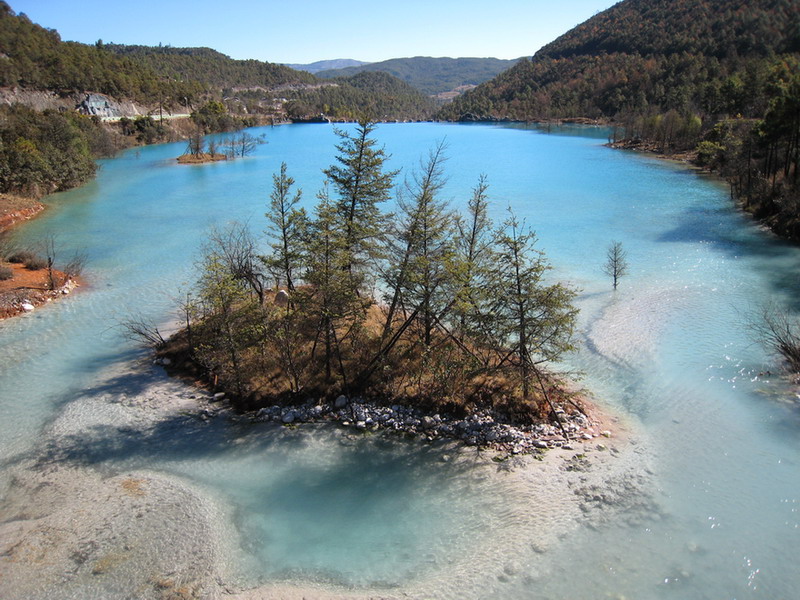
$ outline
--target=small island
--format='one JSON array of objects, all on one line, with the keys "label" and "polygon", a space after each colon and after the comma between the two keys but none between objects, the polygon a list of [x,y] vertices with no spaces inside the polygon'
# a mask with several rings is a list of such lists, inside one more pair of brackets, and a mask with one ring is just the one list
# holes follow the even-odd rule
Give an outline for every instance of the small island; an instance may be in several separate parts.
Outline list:
[{"label": "small island", "polygon": [[228,156],[226,154],[214,153],[201,153],[197,154],[183,154],[176,159],[179,164],[200,164],[214,162],[224,161],[228,160]]},{"label": "small island", "polygon": [[439,197],[444,184],[445,145],[436,145],[396,197],[397,209],[391,216],[382,212],[379,205],[390,198],[396,173],[385,170],[386,153],[371,136],[376,124],[362,119],[353,133],[339,130],[336,162],[324,171],[330,186],[319,193],[313,216],[298,206],[303,192],[295,190],[285,162],[274,178],[267,211],[269,246],[264,253],[246,225],[236,225],[209,233],[195,286],[182,307],[186,327],[165,341],[157,330],[140,323],[129,323],[129,330],[158,346],[158,361],[171,372],[208,386],[216,399],[261,419],[291,425],[303,422],[333,421],[362,430],[384,428],[432,440],[446,438],[514,454],[570,445],[570,441],[611,434],[587,414],[587,404],[565,378],[548,367],[574,348],[573,335],[578,310],[572,304],[576,291],[546,275],[550,268],[532,233],[513,214],[497,225],[488,217],[488,181],[480,176],[465,214],[457,214]]},{"label": "small island", "polygon": [[254,136],[244,130],[230,135],[221,140],[210,138],[206,139],[204,130],[198,128],[188,139],[185,153],[176,159],[179,164],[201,164],[231,160],[238,157],[245,157],[251,155],[259,144],[267,143],[264,136]]}]

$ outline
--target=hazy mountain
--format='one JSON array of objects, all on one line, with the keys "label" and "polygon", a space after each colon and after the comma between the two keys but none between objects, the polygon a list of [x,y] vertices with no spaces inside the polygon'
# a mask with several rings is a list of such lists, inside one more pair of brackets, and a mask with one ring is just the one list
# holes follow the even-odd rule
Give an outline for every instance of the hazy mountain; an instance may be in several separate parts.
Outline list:
[{"label": "hazy mountain", "polygon": [[352,75],[366,71],[380,71],[392,75],[429,95],[435,95],[453,90],[462,86],[474,86],[486,81],[514,64],[516,60],[504,60],[493,58],[446,58],[415,57],[411,58],[401,58],[340,69],[328,70],[317,73],[318,77],[329,78]]},{"label": "hazy mountain", "polygon": [[369,63],[352,59],[335,59],[331,60],[322,60],[307,64],[287,64],[283,65],[293,69],[316,74],[322,71],[334,69],[341,69],[349,67],[357,67],[363,65],[369,64]]}]

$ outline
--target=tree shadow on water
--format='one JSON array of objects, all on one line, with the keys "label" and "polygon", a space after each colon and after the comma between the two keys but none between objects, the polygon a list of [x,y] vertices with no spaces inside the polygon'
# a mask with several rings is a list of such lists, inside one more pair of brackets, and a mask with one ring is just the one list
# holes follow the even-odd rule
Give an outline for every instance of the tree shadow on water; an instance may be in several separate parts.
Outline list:
[{"label": "tree shadow on water", "polygon": [[[800,272],[798,268],[799,260],[786,260],[794,252],[800,259],[800,253],[796,245],[743,223],[737,222],[730,208],[720,207],[716,208],[689,208],[677,220],[674,227],[662,233],[655,241],[666,243],[678,243],[703,244],[710,249],[728,259],[750,258],[764,262],[764,268],[759,270],[766,278],[771,290],[778,292],[800,289]],[[800,296],[791,308],[800,311]],[[737,217],[743,220],[744,216]]]},{"label": "tree shadow on water", "polygon": [[292,457],[319,451],[335,456],[335,460],[323,461],[325,467],[297,470],[295,485],[324,486],[329,476],[343,483],[354,476],[365,485],[371,481],[377,485],[383,474],[391,472],[396,486],[400,481],[399,476],[417,478],[432,472],[438,477],[452,477],[469,469],[470,465],[464,461],[442,461],[443,451],[438,446],[416,441],[399,439],[388,433],[365,435],[346,432],[334,424],[305,424],[291,429],[270,423],[254,423],[244,419],[230,419],[221,416],[205,421],[196,416],[172,415],[148,427],[104,425],[94,425],[76,433],[58,437],[48,441],[38,455],[38,465],[117,466],[128,468],[149,468],[173,461],[208,461],[222,457],[247,459],[256,456]]}]

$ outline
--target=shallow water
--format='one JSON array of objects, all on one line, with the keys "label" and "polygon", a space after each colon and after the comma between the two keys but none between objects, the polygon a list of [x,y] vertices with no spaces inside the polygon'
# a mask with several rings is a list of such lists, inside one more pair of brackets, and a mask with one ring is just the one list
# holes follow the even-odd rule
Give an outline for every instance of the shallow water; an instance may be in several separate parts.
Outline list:
[{"label": "shallow water", "polygon": [[[523,126],[400,124],[379,126],[376,134],[392,156],[392,166],[408,172],[437,141],[445,139],[449,148],[447,199],[463,206],[480,172],[488,175],[495,219],[503,219],[508,203],[534,229],[558,276],[579,286],[583,350],[569,360],[601,400],[636,424],[653,454],[654,503],[631,519],[615,514],[601,528],[579,528],[546,552],[522,552],[512,574],[499,580],[466,579],[471,590],[452,590],[451,596],[539,598],[792,598],[800,584],[794,557],[800,546],[800,419],[794,390],[779,380],[758,375],[775,366],[743,327],[747,311],[767,299],[796,303],[798,251],[764,233],[732,208],[725,186],[675,164],[602,147],[606,133],[601,129],[573,128],[548,134]],[[172,319],[175,300],[191,279],[192,263],[210,225],[239,219],[261,232],[273,174],[285,160],[309,207],[335,154],[333,129],[325,124],[264,128],[268,141],[254,156],[228,163],[180,167],[169,160],[182,152],[183,143],[142,148],[103,162],[98,179],[84,188],[52,196],[48,213],[15,233],[23,241],[54,231],[65,254],[78,247],[87,251],[90,289],[19,319],[0,323],[0,458],[4,474],[66,428],[77,442],[64,460],[108,473],[142,468],[178,477],[231,509],[238,576],[243,585],[292,579],[390,590],[433,577],[496,536],[509,540],[509,527],[535,538],[518,520],[522,503],[513,490],[487,483],[480,471],[440,460],[442,450],[377,437],[362,439],[322,430],[312,435],[224,421],[195,430],[180,421],[161,424],[147,440],[128,439],[109,424],[123,418],[107,400],[110,394],[137,394],[148,378],[122,375],[109,381],[107,371],[142,355],[119,332],[118,321],[136,313],[163,323]],[[629,254],[630,270],[615,294],[601,268],[609,241],[620,240]]]}]

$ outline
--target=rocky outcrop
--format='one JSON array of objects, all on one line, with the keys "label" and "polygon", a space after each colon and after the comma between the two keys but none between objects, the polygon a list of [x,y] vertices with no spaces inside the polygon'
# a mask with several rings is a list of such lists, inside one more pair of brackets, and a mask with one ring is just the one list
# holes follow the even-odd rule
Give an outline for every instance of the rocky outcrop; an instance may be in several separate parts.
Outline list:
[{"label": "rocky outcrop", "polygon": [[90,92],[71,93],[62,95],[52,91],[28,90],[20,88],[0,88],[0,103],[9,105],[16,104],[21,104],[40,111],[49,109],[63,111],[76,110],[84,114],[106,118],[133,117],[148,114],[147,109],[130,101],[118,100],[102,94]]}]

